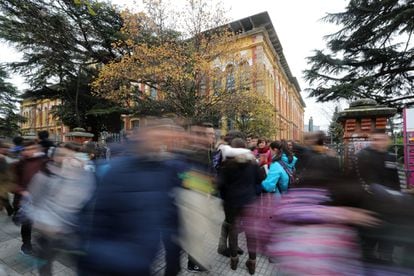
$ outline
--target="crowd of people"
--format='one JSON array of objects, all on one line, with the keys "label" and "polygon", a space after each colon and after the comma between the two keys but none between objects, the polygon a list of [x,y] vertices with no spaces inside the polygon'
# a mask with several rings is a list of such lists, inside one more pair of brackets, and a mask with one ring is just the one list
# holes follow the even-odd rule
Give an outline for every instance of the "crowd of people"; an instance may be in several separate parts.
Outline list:
[{"label": "crowd of people", "polygon": [[[152,275],[151,266],[162,248],[165,253],[165,275],[178,275],[180,271],[180,256],[182,251],[187,253],[187,268],[191,273],[211,270],[214,264],[204,250],[206,240],[210,237],[217,240],[217,253],[229,258],[229,266],[232,270],[245,269],[252,275],[256,273],[256,261],[258,254],[277,267],[281,275],[383,275],[408,275],[413,273],[414,262],[413,215],[414,199],[411,194],[401,192],[395,158],[387,152],[388,136],[380,132],[371,134],[371,145],[355,155],[352,172],[345,173],[335,153],[324,145],[323,133],[307,133],[302,144],[294,141],[270,141],[264,138],[248,137],[239,131],[231,130],[223,137],[217,137],[215,129],[208,123],[188,125],[172,119],[151,118],[145,127],[131,133],[125,143],[116,146],[110,155],[107,146],[104,154],[92,143],[78,144],[70,142],[56,145],[48,139],[48,132],[40,132],[38,141],[26,141],[19,137],[13,139],[14,146],[0,142],[0,205],[21,229],[22,253],[38,259],[39,275],[52,275],[52,263],[58,254],[66,254],[76,261],[78,275]],[[242,269],[239,258],[247,248],[248,258]],[[238,239],[243,232],[246,239],[246,249],[240,248]],[[37,231],[36,240],[32,242],[32,230]],[[404,249],[398,258],[397,247]]]}]

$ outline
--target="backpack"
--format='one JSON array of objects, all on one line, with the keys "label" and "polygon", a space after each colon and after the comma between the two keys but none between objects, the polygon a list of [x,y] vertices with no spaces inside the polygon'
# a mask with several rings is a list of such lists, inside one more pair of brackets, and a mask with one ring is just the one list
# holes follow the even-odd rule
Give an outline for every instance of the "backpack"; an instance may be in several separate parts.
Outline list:
[{"label": "backpack", "polygon": [[296,177],[296,173],[287,167],[285,163],[281,160],[278,161],[278,162],[283,168],[288,175],[289,179],[289,183],[288,186],[289,188],[293,187],[298,184],[298,178]]}]

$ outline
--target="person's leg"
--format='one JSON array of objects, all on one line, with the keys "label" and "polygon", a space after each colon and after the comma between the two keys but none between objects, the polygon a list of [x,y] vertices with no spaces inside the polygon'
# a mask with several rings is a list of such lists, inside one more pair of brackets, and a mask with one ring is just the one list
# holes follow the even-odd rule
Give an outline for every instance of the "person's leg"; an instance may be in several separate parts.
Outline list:
[{"label": "person's leg", "polygon": [[175,276],[179,273],[180,269],[180,253],[181,249],[179,245],[172,240],[171,235],[166,234],[162,237],[166,253],[165,252],[166,261],[166,265],[165,276]]},{"label": "person's leg", "polygon": [[232,270],[236,270],[237,269],[238,261],[239,261],[238,256],[238,231],[237,218],[239,213],[239,209],[231,207],[225,206],[224,210],[225,210],[226,221],[229,223],[229,236],[230,260],[230,266]]},{"label": "person's leg", "polygon": [[22,196],[20,194],[16,193],[14,194],[13,203],[13,207],[16,212],[17,212],[18,209],[20,204],[21,198]]},{"label": "person's leg", "polygon": [[232,257],[236,257],[237,255],[238,241],[238,229],[236,221],[237,212],[238,213],[236,208],[228,207],[229,206],[224,206],[225,218],[228,224],[228,228],[229,232],[228,237],[229,235],[229,240],[230,256]]},{"label": "person's leg", "polygon": [[32,225],[31,223],[25,223],[21,225],[21,235],[23,243],[21,249],[24,254],[32,254],[32,245],[31,241]]},{"label": "person's leg", "polygon": [[230,256],[228,247],[227,242],[229,231],[229,225],[227,221],[225,219],[222,224],[221,229],[218,247],[217,252],[222,255],[229,257]]},{"label": "person's leg", "polygon": [[378,235],[376,234],[377,230],[377,229],[360,228],[358,229],[360,240],[360,242],[363,260],[365,262],[371,263],[372,262],[377,262],[376,250],[376,246],[378,242]]},{"label": "person's leg", "polygon": [[378,251],[379,259],[386,264],[392,264],[393,262],[393,256],[394,246],[393,242],[387,239],[383,239],[378,242]]},{"label": "person's leg", "polygon": [[256,237],[254,233],[246,233],[246,241],[248,250],[249,258],[249,259],[254,260],[256,259],[257,245],[257,241]]},{"label": "person's leg", "polygon": [[44,276],[51,276],[52,274],[52,266],[54,254],[55,254],[53,246],[53,241],[49,238],[43,235],[41,235],[37,240],[39,247],[38,257],[42,260],[42,262],[39,266],[39,275]]},{"label": "person's leg", "polygon": [[238,239],[237,226],[233,223],[234,224],[230,224],[229,231],[229,241],[230,255],[231,257],[235,257],[239,254],[237,254],[238,243]]},{"label": "person's leg", "polygon": [[13,208],[10,203],[8,199],[7,194],[6,194],[1,197],[0,198],[1,203],[2,207],[4,207],[6,209],[8,216],[11,216],[12,215],[14,210],[13,209]]},{"label": "person's leg", "polygon": [[254,233],[249,231],[245,233],[246,235],[246,241],[248,250],[249,258],[246,262],[246,265],[250,274],[252,275],[255,273],[256,263],[257,242],[257,240],[256,233]]}]

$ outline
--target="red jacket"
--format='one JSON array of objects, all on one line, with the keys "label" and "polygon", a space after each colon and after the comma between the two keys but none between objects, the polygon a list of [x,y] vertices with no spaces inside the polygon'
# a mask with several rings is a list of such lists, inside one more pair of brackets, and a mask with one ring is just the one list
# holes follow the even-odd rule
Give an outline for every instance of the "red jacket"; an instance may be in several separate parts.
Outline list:
[{"label": "red jacket", "polygon": [[272,161],[272,157],[271,152],[269,147],[265,146],[264,148],[257,148],[252,152],[259,161],[259,166],[268,165],[270,165]]},{"label": "red jacket", "polygon": [[29,184],[34,175],[39,171],[44,168],[47,160],[45,155],[36,156],[36,157],[27,158],[20,160],[15,166],[16,178],[16,182],[17,186],[16,191],[18,193],[27,190]]}]

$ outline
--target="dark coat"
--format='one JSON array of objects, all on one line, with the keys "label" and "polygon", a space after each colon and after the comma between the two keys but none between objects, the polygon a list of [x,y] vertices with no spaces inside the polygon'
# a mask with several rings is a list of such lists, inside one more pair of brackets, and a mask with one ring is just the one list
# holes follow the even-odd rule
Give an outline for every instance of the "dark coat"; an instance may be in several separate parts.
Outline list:
[{"label": "dark coat", "polygon": [[399,178],[398,173],[396,157],[395,155],[388,152],[383,152],[375,150],[369,147],[367,147],[359,152],[357,155],[357,167],[359,174],[361,178],[367,185],[374,184],[380,184],[394,190],[400,190]]},{"label": "dark coat", "polygon": [[39,156],[28,158],[21,159],[20,161],[15,164],[16,181],[17,187],[17,192],[19,192],[27,190],[29,184],[34,175],[41,170],[45,168],[47,160],[44,154]]},{"label": "dark coat", "polygon": [[48,152],[49,148],[54,147],[55,147],[55,145],[51,140],[47,139],[42,139],[44,140],[40,140],[39,143],[42,147],[44,152],[46,153],[44,154],[48,154]]},{"label": "dark coat", "polygon": [[177,212],[171,197],[171,190],[176,183],[177,173],[175,168],[164,161],[154,161],[142,158],[132,157],[125,157],[112,160],[99,180],[93,207],[92,225],[88,231],[84,243],[88,245],[85,249],[87,255],[80,261],[80,270],[87,275],[149,275],[149,268],[158,251],[161,235],[167,235],[177,232]]},{"label": "dark coat", "polygon": [[219,190],[225,206],[236,208],[244,207],[255,199],[257,192],[257,188],[261,185],[259,168],[257,164],[251,162],[239,163],[234,160],[229,159],[224,162],[219,177]]}]

